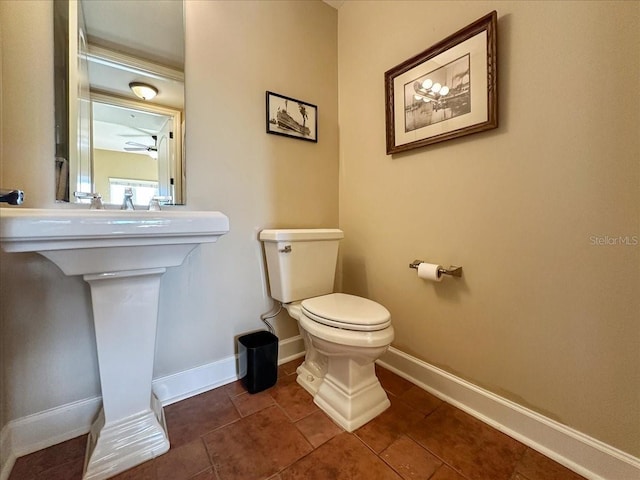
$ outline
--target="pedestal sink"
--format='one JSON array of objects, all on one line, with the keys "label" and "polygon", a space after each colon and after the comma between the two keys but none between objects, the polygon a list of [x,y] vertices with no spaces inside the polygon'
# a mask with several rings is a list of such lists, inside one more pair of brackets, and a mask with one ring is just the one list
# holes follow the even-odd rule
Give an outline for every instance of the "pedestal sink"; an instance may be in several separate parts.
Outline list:
[{"label": "pedestal sink", "polygon": [[96,336],[103,407],[89,434],[83,480],[105,479],[168,451],[169,444],[162,406],[151,390],[155,343],[160,279],[166,268],[181,265],[188,253],[200,244],[213,242],[229,231],[228,218],[221,212],[73,210],[2,208],[0,212],[0,240],[2,249],[8,252],[36,252],[52,261],[67,275],[81,275],[90,285]]}]

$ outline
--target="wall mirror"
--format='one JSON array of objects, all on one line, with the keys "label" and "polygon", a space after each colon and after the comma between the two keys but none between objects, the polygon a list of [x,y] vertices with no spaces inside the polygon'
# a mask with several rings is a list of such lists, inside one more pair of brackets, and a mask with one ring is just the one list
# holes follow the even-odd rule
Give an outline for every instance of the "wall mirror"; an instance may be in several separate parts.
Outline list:
[{"label": "wall mirror", "polygon": [[[56,139],[56,202],[90,202],[75,193],[100,193],[106,204],[122,204],[124,189],[131,188],[136,206],[146,207],[153,196],[165,197],[165,203],[185,204],[184,104],[184,8],[182,0],[54,0],[54,40]],[[151,99],[147,93],[136,94],[132,86],[141,84],[157,94]]]}]

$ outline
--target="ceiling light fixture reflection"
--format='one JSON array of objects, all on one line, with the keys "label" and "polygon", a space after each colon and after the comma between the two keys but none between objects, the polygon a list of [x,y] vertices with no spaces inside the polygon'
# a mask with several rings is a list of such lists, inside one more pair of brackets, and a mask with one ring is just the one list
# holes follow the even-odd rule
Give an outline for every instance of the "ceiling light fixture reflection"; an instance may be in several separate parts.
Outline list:
[{"label": "ceiling light fixture reflection", "polygon": [[135,82],[129,84],[130,88],[136,96],[143,100],[150,100],[154,98],[158,94],[158,90],[154,87],[150,85],[143,83]]},{"label": "ceiling light fixture reflection", "polygon": [[441,108],[447,108],[447,101],[444,97],[448,95],[451,91],[450,87],[443,85],[428,78],[423,81],[415,81],[413,85],[414,89],[414,101],[418,102],[421,100],[426,103],[433,102],[434,108],[436,111]]}]

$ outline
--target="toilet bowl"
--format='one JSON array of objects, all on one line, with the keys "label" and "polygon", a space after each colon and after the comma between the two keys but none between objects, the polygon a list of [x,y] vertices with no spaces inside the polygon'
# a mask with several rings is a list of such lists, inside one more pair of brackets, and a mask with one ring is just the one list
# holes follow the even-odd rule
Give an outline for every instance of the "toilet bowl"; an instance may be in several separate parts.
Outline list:
[{"label": "toilet bowl", "polygon": [[390,314],[384,307],[372,301],[356,296],[336,293],[302,301],[302,314],[299,319],[300,330],[306,333],[312,346],[312,358],[326,358],[326,367],[324,377],[318,382],[314,402],[337,423],[348,431],[353,431],[377,416],[391,405],[375,373],[375,362],[388,348],[394,337],[394,330],[390,323]]},{"label": "toilet bowl", "polygon": [[310,394],[315,397],[321,382],[322,382],[327,370],[327,357],[316,350],[307,331],[301,327],[300,320],[302,313],[301,301],[283,305],[290,316],[298,322],[298,328],[304,344],[305,350],[305,359],[301,365],[296,369],[297,377],[297,383],[303,387]]},{"label": "toilet bowl", "polygon": [[332,293],[339,239],[343,237],[342,231],[335,229],[304,230],[263,230],[259,237],[264,242],[271,296],[282,303],[292,318],[296,319],[305,347],[305,360],[297,369],[297,382],[312,395],[316,404],[339,425],[348,431],[353,431],[377,416],[391,405],[375,373],[375,362],[388,348],[395,336],[388,310],[376,302],[357,296],[340,293]]}]

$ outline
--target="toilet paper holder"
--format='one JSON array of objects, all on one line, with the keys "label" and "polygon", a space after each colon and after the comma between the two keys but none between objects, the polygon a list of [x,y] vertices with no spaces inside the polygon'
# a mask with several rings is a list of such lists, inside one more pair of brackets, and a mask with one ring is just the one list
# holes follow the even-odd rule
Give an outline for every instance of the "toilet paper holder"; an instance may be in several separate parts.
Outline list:
[{"label": "toilet paper holder", "polygon": [[[462,266],[451,266],[447,269],[442,267],[437,270],[441,274],[457,277],[462,277]],[[420,260],[415,260],[409,264],[409,268],[416,269],[417,271],[419,264],[426,262]]]}]

